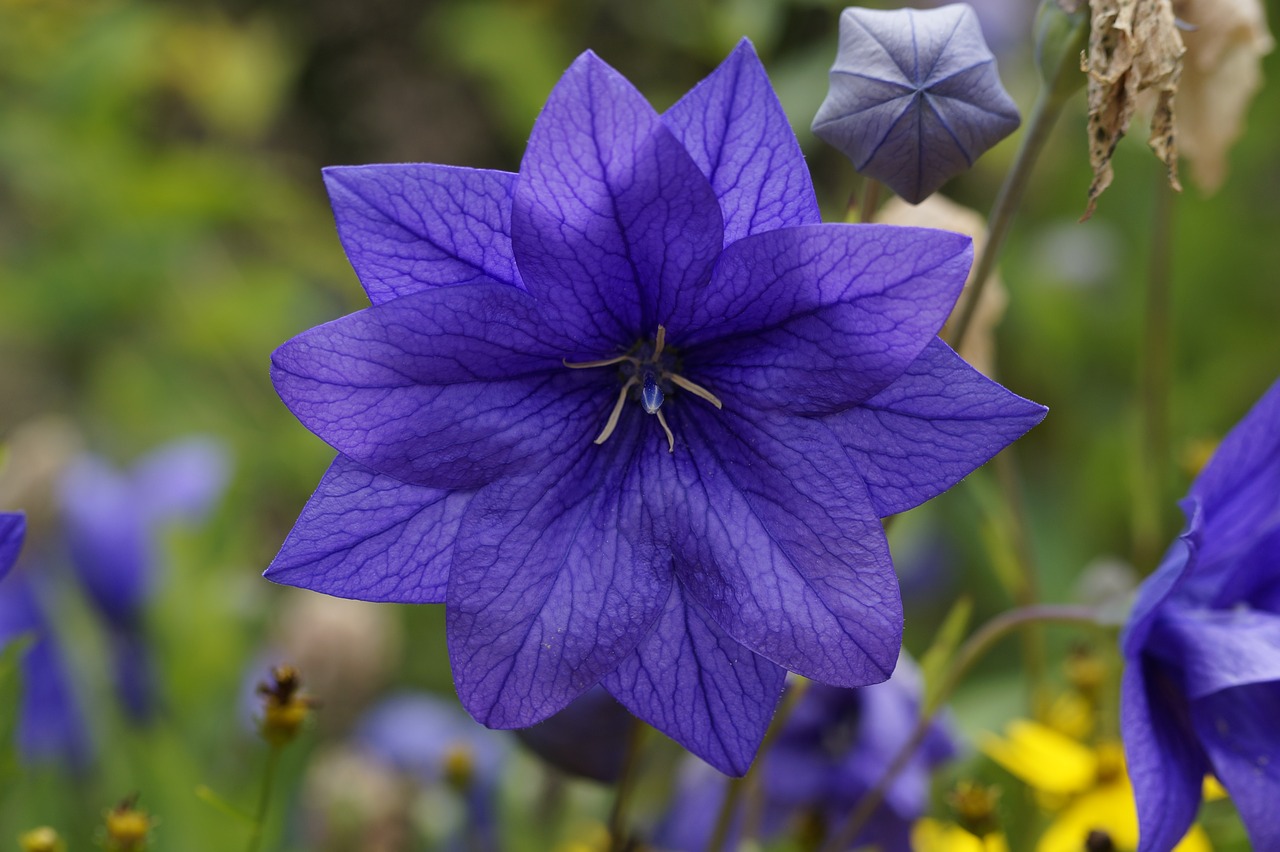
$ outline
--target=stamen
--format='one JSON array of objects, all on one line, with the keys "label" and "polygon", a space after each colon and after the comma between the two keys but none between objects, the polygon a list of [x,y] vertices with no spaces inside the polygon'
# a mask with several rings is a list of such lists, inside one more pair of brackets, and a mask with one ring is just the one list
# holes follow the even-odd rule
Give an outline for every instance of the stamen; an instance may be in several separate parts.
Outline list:
[{"label": "stamen", "polygon": [[679,375],[671,373],[665,373],[665,378],[669,379],[672,383],[685,390],[695,395],[700,397],[713,405],[718,409],[722,409],[723,405],[719,398],[703,387]]},{"label": "stamen", "polygon": [[657,418],[665,433],[669,444],[669,453],[674,453],[674,436],[665,419],[665,417],[661,410],[656,411]]},{"label": "stamen", "polygon": [[665,327],[658,324],[653,359],[656,361],[663,353],[665,345]]},{"label": "stamen", "polygon": [[654,414],[658,412],[664,400],[664,395],[652,370],[645,370],[641,395],[642,405],[647,413]]},{"label": "stamen", "polygon": [[562,362],[566,367],[574,369],[585,369],[609,366],[620,363],[624,361],[629,361],[635,364],[639,364],[638,360],[633,356],[629,354],[625,354],[612,358],[592,361],[580,362],[570,362],[562,358]]},{"label": "stamen", "polygon": [[633,376],[623,385],[613,409],[603,430],[593,443],[600,446],[609,438],[616,427],[629,390],[638,383],[637,379]]}]

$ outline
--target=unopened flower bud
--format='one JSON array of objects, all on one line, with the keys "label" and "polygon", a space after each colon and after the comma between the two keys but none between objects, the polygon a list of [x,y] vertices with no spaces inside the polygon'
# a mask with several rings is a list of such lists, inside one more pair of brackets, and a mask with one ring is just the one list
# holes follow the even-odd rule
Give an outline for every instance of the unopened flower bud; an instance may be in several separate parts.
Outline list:
[{"label": "unopened flower bud", "polygon": [[65,852],[65,845],[60,836],[52,827],[42,826],[26,832],[19,837],[19,841],[22,852]]},{"label": "unopened flower bud", "polygon": [[301,682],[298,672],[291,666],[284,665],[273,668],[271,682],[259,684],[258,692],[263,698],[263,713],[259,725],[261,735],[272,747],[280,747],[293,740],[309,715],[314,703],[311,698],[300,691]]},{"label": "unopened flower bud", "polygon": [[105,814],[106,849],[110,852],[143,852],[147,847],[147,839],[154,823],[151,817],[144,811],[137,808],[137,794],[124,800]]}]

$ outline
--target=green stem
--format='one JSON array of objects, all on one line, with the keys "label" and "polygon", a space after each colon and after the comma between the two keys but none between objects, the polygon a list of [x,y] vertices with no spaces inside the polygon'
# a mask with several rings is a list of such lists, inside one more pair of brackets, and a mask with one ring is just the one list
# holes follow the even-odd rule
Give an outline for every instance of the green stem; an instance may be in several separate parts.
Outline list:
[{"label": "green stem", "polygon": [[759,791],[760,767],[775,740],[809,685],[808,680],[796,679],[790,683],[784,694],[765,734],[755,760],[745,776],[731,779],[728,783],[725,798],[721,804],[711,838],[706,847],[707,852],[721,852],[729,835],[735,812],[745,793],[749,811],[745,814],[742,838],[744,842],[753,838],[759,833],[760,808],[756,807],[756,795]]},{"label": "green stem", "polygon": [[823,852],[842,852],[850,846],[862,831],[883,801],[889,787],[912,759],[939,710],[975,663],[1005,636],[1029,624],[1059,623],[1097,625],[1096,612],[1090,607],[1063,605],[1040,605],[1007,611],[993,618],[973,634],[961,647],[944,681],[922,709],[921,715],[907,741],[900,749],[874,788],[863,797],[840,829],[831,835],[823,848]]},{"label": "green stem", "polygon": [[987,239],[975,264],[964,307],[949,335],[951,348],[959,350],[970,328],[979,303],[981,294],[994,267],[1004,240],[1027,185],[1033,167],[1044,147],[1067,99],[1051,85],[1045,85],[1039,93],[1013,165],[1000,188],[989,217]]},{"label": "green stem", "polygon": [[621,852],[628,848],[628,836],[626,824],[626,818],[639,773],[638,768],[646,726],[639,719],[633,719],[628,739],[625,761],[608,821],[609,843],[609,852]]},{"label": "green stem", "polygon": [[1139,453],[1141,468],[1134,518],[1134,562],[1143,571],[1152,569],[1167,536],[1161,525],[1167,498],[1168,471],[1170,467],[1169,404],[1172,353],[1171,262],[1173,231],[1173,191],[1162,178],[1156,182],[1153,217],[1153,232],[1145,294],[1144,343],[1139,353],[1139,368],[1141,379],[1141,421],[1142,447]]},{"label": "green stem", "polygon": [[881,189],[881,183],[877,180],[867,177],[863,182],[858,218],[858,223],[868,223],[873,222],[878,208]]},{"label": "green stem", "polygon": [[273,744],[269,750],[257,807],[247,848],[247,852],[256,852],[260,849],[265,829],[266,819],[268,812],[282,748]]},{"label": "green stem", "polygon": [[[994,470],[1009,513],[1011,544],[1020,582],[1012,591],[1014,602],[1019,607],[1032,607],[1039,603],[1039,583],[1034,551],[1031,543],[1030,526],[1014,449],[1011,445],[994,458]],[[1030,699],[1033,717],[1042,722],[1049,706],[1048,689],[1048,664],[1043,632],[1037,624],[1030,624],[1024,631],[1025,639],[1022,650],[1030,684]]]}]

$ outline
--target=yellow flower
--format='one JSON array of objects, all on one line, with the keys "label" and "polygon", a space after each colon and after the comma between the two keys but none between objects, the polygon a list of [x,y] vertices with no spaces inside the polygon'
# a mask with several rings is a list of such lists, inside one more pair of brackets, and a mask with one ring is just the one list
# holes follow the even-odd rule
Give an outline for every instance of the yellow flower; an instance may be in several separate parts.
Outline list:
[{"label": "yellow flower", "polygon": [[911,837],[912,849],[916,852],[1009,852],[1007,843],[1002,833],[996,832],[980,837],[956,825],[928,818],[924,818],[917,821],[913,827]]},{"label": "yellow flower", "polygon": [[[1016,721],[1007,726],[1007,738],[989,736],[982,745],[983,751],[996,762],[1042,795],[1041,803],[1056,815],[1037,845],[1036,852],[1080,852],[1091,832],[1105,832],[1117,850],[1136,850],[1138,840],[1138,823],[1132,788],[1125,767],[1122,746],[1117,742],[1104,742],[1093,748],[1040,724],[1027,721]],[[1211,847],[1202,829],[1196,824],[1176,848],[1174,852],[1210,852]]]}]

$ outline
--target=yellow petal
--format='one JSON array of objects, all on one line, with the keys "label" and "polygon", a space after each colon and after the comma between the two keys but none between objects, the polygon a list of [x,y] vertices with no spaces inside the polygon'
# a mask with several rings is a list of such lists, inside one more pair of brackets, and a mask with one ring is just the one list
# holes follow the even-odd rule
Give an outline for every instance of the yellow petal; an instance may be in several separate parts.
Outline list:
[{"label": "yellow petal", "polygon": [[1136,848],[1138,831],[1137,816],[1131,789],[1127,783],[1107,785],[1084,794],[1058,814],[1037,845],[1037,852],[1080,852],[1084,847],[1085,841],[1091,831],[1101,831],[1109,835],[1118,850],[1132,850]]},{"label": "yellow petal", "polygon": [[[981,839],[959,826],[928,818],[922,818],[915,823],[912,829],[911,840],[912,849],[916,852],[1007,852],[1001,835],[988,835],[987,838]],[[991,838],[999,838],[1000,847],[992,847]]]},{"label": "yellow petal", "polygon": [[1046,793],[1063,794],[1081,792],[1093,786],[1096,777],[1097,759],[1093,752],[1085,746],[1046,726],[1034,722],[1019,720],[1009,724],[1006,729],[1007,740],[991,735],[985,736],[980,744],[981,750],[1008,771],[1035,789]]}]

